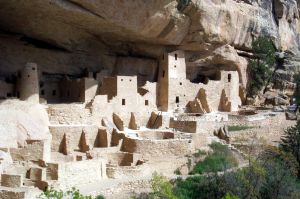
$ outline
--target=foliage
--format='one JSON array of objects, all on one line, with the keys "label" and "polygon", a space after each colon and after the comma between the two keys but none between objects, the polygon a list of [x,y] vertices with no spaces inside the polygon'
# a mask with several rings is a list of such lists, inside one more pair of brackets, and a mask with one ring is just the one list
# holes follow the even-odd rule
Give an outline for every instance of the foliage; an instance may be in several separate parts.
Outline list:
[{"label": "foliage", "polygon": [[204,160],[196,164],[196,165],[191,173],[192,174],[198,173],[201,174],[208,172],[212,172],[223,171],[227,169],[232,167],[237,166],[237,162],[234,156],[228,147],[219,143],[212,143],[210,146],[213,151],[213,153],[208,155]]},{"label": "foliage", "polygon": [[[282,136],[280,146],[285,152],[290,153],[293,155],[299,166],[300,164],[300,121],[298,121],[296,125],[292,127],[290,127],[286,130],[284,135]],[[298,166],[298,178],[300,178],[300,169]]]},{"label": "foliage", "polygon": [[216,198],[218,199],[223,197],[226,193],[227,192],[224,179],[216,174],[209,176],[196,176],[190,177],[185,180],[179,179],[176,180],[175,185],[174,192],[176,196],[180,199],[199,199],[197,198],[206,199],[212,199]]},{"label": "foliage", "polygon": [[159,175],[156,173],[154,173],[151,182],[151,186],[153,191],[149,196],[150,199],[160,199],[158,198],[165,199],[177,199],[177,198],[173,193],[173,187],[171,183],[163,176]]},{"label": "foliage", "polygon": [[190,177],[185,180],[179,179],[176,180],[174,190],[175,195],[180,199],[217,199],[221,198],[226,199],[234,198],[232,199],[244,198],[248,199],[257,198],[271,199],[278,198],[299,198],[300,192],[300,188],[299,183],[296,178],[297,163],[292,156],[276,147],[268,147],[257,157],[259,158],[249,161],[249,166],[238,170],[234,172],[227,172],[225,171],[223,175],[219,175],[215,174],[211,175],[196,176]]},{"label": "foliage", "polygon": [[224,199],[238,199],[240,198],[236,196],[229,193],[228,193],[223,197],[221,198]]},{"label": "foliage", "polygon": [[252,43],[252,47],[255,59],[251,60],[250,61],[249,65],[250,73],[250,78],[251,80],[249,84],[249,92],[250,96],[252,96],[257,95],[260,90],[266,85],[270,78],[272,74],[271,68],[272,68],[275,62],[275,49],[272,42],[270,38],[264,37],[259,37],[254,41]]},{"label": "foliage", "polygon": [[252,126],[242,125],[239,125],[235,126],[228,126],[228,131],[240,131],[250,129],[255,127]]},{"label": "foliage", "polygon": [[104,197],[100,195],[100,196],[95,197],[89,196],[85,196],[80,193],[79,190],[73,187],[72,189],[65,192],[61,190],[55,190],[52,188],[49,189],[42,193],[39,197],[39,199],[63,199],[67,198],[78,199],[104,199]]},{"label": "foliage", "polygon": [[260,156],[260,160],[262,165],[266,172],[265,181],[260,190],[260,195],[264,198],[272,199],[273,198],[290,198],[292,193],[296,193],[299,194],[299,187],[297,181],[296,182],[298,164],[292,155],[283,151],[276,147],[268,147]]}]

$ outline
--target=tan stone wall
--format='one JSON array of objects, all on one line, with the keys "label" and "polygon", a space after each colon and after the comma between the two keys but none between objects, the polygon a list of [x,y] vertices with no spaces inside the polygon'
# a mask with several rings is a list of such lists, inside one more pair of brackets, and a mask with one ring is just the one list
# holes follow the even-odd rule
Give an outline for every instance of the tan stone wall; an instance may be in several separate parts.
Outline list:
[{"label": "tan stone wall", "polygon": [[25,148],[10,148],[10,153],[14,161],[36,161],[43,160],[47,161],[50,160],[50,140],[26,140],[27,144],[23,147]]},{"label": "tan stone wall", "polygon": [[108,165],[107,168],[107,176],[110,178],[118,179],[135,178],[140,178],[144,176],[149,176],[152,174],[150,170],[147,166],[143,165],[137,166],[124,166],[120,167],[118,166]]},{"label": "tan stone wall", "polygon": [[1,186],[7,187],[11,187],[16,188],[14,187],[19,187],[23,186],[23,177],[21,175],[5,174],[1,174]]},{"label": "tan stone wall", "polygon": [[60,188],[70,188],[87,184],[94,183],[98,182],[105,178],[106,178],[106,161],[102,159],[99,159],[95,160],[89,160],[73,162],[63,163],[59,163],[58,166],[58,183]]},{"label": "tan stone wall", "polygon": [[189,143],[189,140],[175,140],[177,139],[171,140],[147,140],[133,139],[126,137],[123,141],[122,147],[122,151],[133,153],[139,153],[143,156],[141,157],[148,159],[165,156],[182,156],[189,153],[191,149],[191,143]]},{"label": "tan stone wall", "polygon": [[174,139],[174,133],[171,131],[138,131],[137,133],[138,137],[139,137],[143,139],[159,140],[168,139]]},{"label": "tan stone wall", "polygon": [[93,122],[90,118],[90,110],[85,108],[85,104],[54,104],[48,106],[48,112],[50,123],[53,125],[63,124],[72,125],[81,125],[86,124],[84,125],[92,124]]},{"label": "tan stone wall", "polygon": [[[239,105],[241,105],[241,101],[239,97],[239,76],[237,71],[220,71],[220,80],[208,80],[207,84],[199,83],[193,83],[186,79],[186,67],[184,53],[183,51],[176,51],[163,55],[168,60],[162,59],[160,61],[159,78],[158,103],[161,110],[165,111],[170,110],[174,110],[178,108],[185,109],[189,102],[198,98],[202,104],[204,101],[208,103],[203,105],[205,105],[207,110],[212,111],[218,111],[224,109],[220,104],[223,89],[227,98],[228,96],[229,106],[228,111],[232,110],[233,111],[237,110]],[[201,99],[198,92],[199,92],[201,88],[204,89],[205,95],[205,99]]]},{"label": "tan stone wall", "polygon": [[[86,144],[91,150],[97,143],[97,139],[101,139],[98,135],[99,131],[97,126],[50,126],[49,128],[52,135],[51,151],[56,152],[60,152],[65,154],[69,154],[75,150],[84,151],[84,150]],[[87,143],[82,143],[83,138],[86,142]]]},{"label": "tan stone wall", "polygon": [[180,131],[185,132],[192,133],[196,133],[197,131],[197,122],[195,121],[182,121],[174,120],[174,118],[171,118],[170,123],[170,128],[173,128]]}]

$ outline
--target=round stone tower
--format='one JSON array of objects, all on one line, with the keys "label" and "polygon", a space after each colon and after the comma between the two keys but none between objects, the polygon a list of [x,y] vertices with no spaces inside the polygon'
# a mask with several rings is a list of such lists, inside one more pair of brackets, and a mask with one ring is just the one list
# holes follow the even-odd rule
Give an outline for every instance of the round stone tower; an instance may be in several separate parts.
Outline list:
[{"label": "round stone tower", "polygon": [[33,63],[27,63],[25,67],[21,72],[19,78],[19,96],[21,100],[24,100],[29,101],[35,103],[39,103],[39,82],[38,77],[37,64]]}]

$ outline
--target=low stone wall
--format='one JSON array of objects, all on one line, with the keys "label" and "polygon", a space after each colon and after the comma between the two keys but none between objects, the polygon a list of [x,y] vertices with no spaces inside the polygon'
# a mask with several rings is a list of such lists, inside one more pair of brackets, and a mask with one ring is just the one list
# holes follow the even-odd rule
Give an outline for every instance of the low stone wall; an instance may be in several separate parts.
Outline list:
[{"label": "low stone wall", "polygon": [[48,110],[49,119],[51,124],[54,124],[59,125],[57,124],[73,125],[77,124],[78,125],[87,124],[91,125],[92,124],[90,118],[90,113],[89,109],[85,109],[85,104],[56,104],[54,105],[49,105]]},{"label": "low stone wall", "polygon": [[180,120],[176,120],[173,118],[171,118],[170,121],[170,128],[173,128],[179,131],[191,133],[196,133],[197,131],[197,121],[188,121]]},{"label": "low stone wall", "polygon": [[174,133],[171,131],[138,131],[137,133],[138,137],[139,137],[143,139],[159,140],[168,139],[174,139]]},{"label": "low stone wall", "polygon": [[50,159],[50,141],[48,140],[29,140],[25,141],[27,142],[25,146],[22,148],[10,148],[10,152],[11,156],[14,161],[35,161],[42,160],[49,161]]},{"label": "low stone wall", "polygon": [[137,161],[141,159],[141,155],[139,154],[130,153],[124,152],[112,152],[106,153],[102,151],[96,151],[94,150],[90,152],[91,157],[96,158],[102,158],[107,160],[108,162],[108,163],[121,166],[134,166],[137,162]]},{"label": "low stone wall", "polygon": [[150,159],[154,157],[169,156],[184,156],[184,154],[188,154],[191,150],[193,145],[190,141],[191,140],[180,140],[176,139],[160,140],[146,140],[136,139],[125,137],[123,141],[122,147],[121,150],[126,152],[133,153],[139,153],[141,154],[143,158],[147,158]]},{"label": "low stone wall", "polygon": [[[90,160],[73,162],[61,163],[57,163],[51,164],[51,169],[47,167],[47,179],[53,179],[56,175],[55,171],[56,173],[57,171],[57,184],[59,188],[70,188],[87,184],[99,182],[102,179],[106,178],[106,161],[102,159],[99,159],[95,160]],[[56,164],[57,166],[54,165]],[[51,177],[49,176],[52,175]]]},{"label": "low stone wall", "polygon": [[150,169],[143,165],[137,166],[123,166],[111,165],[107,165],[107,170],[106,168],[107,176],[110,178],[118,179],[131,178],[139,178],[145,176],[151,176],[152,173],[151,173]]}]

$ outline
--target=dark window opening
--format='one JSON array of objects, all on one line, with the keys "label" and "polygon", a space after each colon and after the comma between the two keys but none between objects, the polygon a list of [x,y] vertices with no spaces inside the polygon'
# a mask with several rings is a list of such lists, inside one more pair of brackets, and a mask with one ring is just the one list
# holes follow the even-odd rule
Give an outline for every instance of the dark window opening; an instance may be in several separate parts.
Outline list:
[{"label": "dark window opening", "polygon": [[56,96],[56,90],[53,90],[52,92],[52,96]]},{"label": "dark window opening", "polygon": [[45,91],[43,90],[41,90],[41,94],[42,96],[45,95]]},{"label": "dark window opening", "polygon": [[130,78],[130,83],[132,81]]},{"label": "dark window opening", "polygon": [[33,70],[35,70],[34,66],[32,69]]},{"label": "dark window opening", "polygon": [[182,85],[182,82],[178,83],[181,85]]},{"label": "dark window opening", "polygon": [[163,70],[162,78],[163,77],[165,77],[165,71]]},{"label": "dark window opening", "polygon": [[174,65],[174,68],[176,68],[176,65]]},{"label": "dark window opening", "polygon": [[30,75],[27,76],[30,77]]},{"label": "dark window opening", "polygon": [[145,100],[145,106],[148,106],[149,105],[149,101],[147,100]]},{"label": "dark window opening", "polygon": [[231,74],[228,74],[228,82],[231,82]]},{"label": "dark window opening", "polygon": [[123,81],[123,79],[120,80]]},{"label": "dark window opening", "polygon": [[175,60],[177,60],[177,54],[175,54]]},{"label": "dark window opening", "polygon": [[122,99],[122,105],[124,106],[126,103],[125,99]]},{"label": "dark window opening", "polygon": [[179,103],[179,96],[176,96],[176,103]]},{"label": "dark window opening", "polygon": [[12,97],[12,94],[11,93],[7,93],[7,97]]}]

